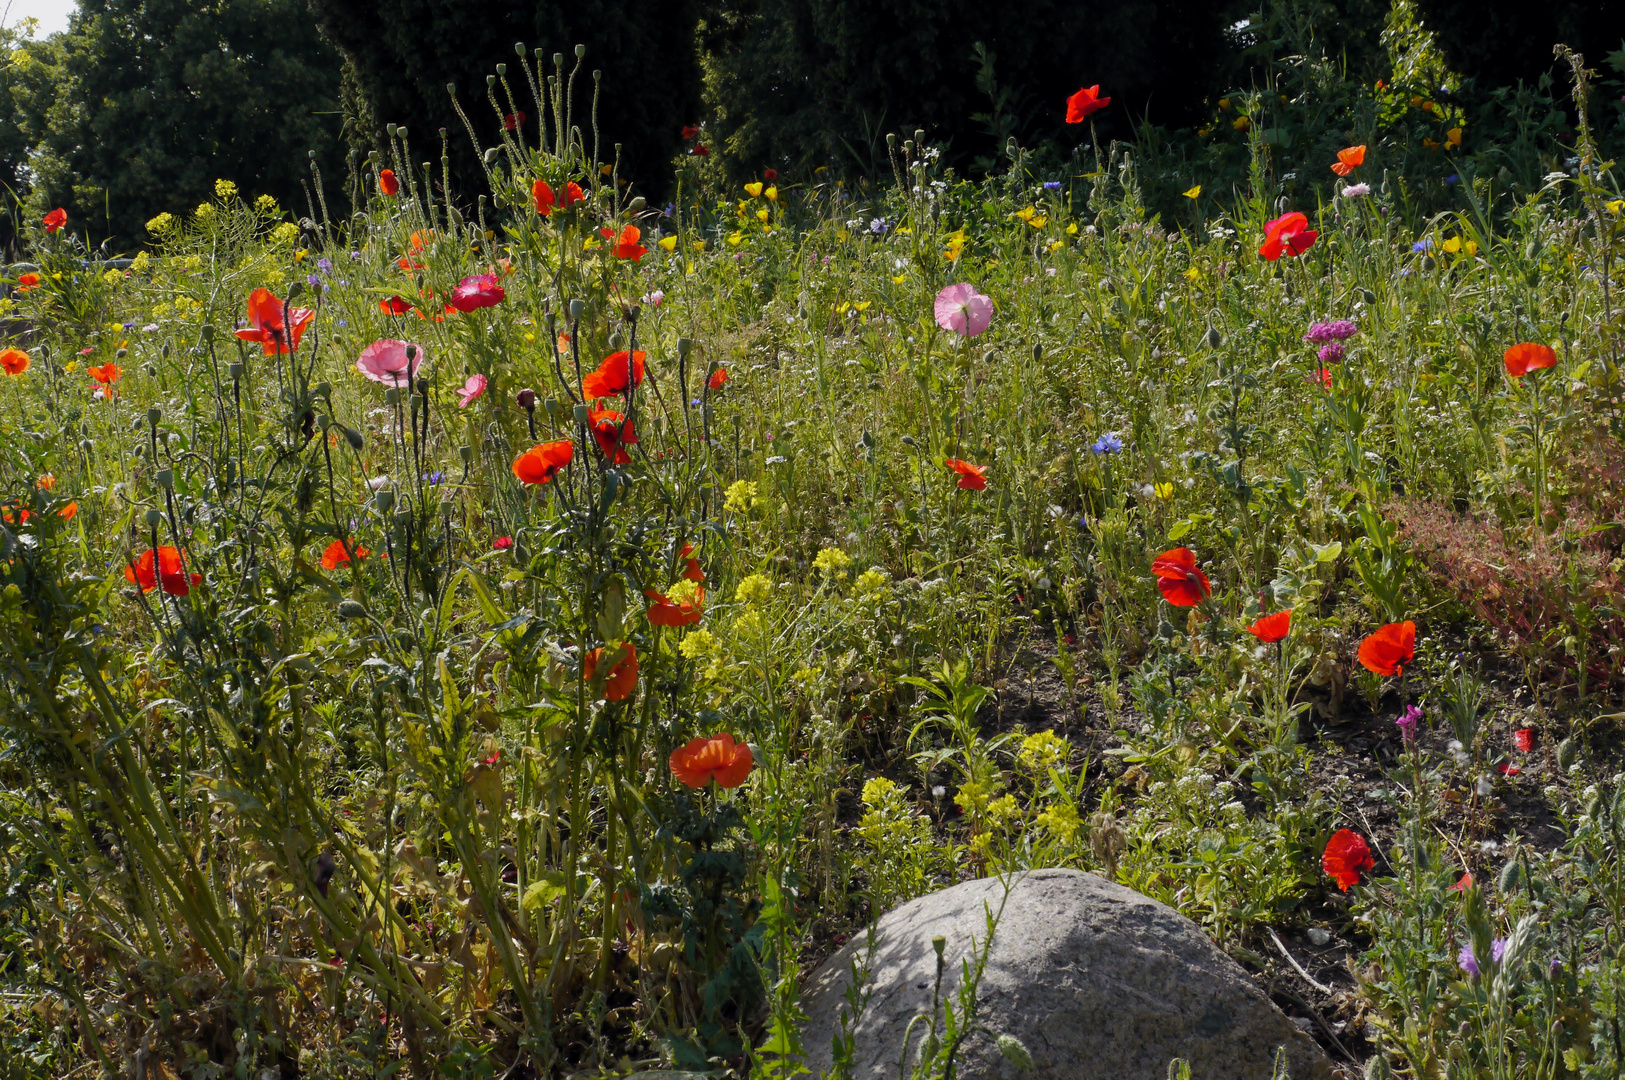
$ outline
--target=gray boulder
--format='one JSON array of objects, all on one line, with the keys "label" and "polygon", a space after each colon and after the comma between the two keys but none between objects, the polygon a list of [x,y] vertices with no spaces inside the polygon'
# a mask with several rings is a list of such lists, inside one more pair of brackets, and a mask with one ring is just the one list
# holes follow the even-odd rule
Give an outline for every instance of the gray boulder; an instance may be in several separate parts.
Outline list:
[{"label": "gray boulder", "polygon": [[[1164,1080],[1173,1057],[1190,1061],[1194,1080],[1270,1080],[1276,1047],[1286,1047],[1292,1080],[1325,1080],[1333,1075],[1329,1060],[1194,923],[1161,903],[1089,873],[1047,868],[1017,878],[1002,912],[979,990],[980,1024],[992,1033],[972,1037],[958,1058],[960,1080],[1095,1080]],[[855,1080],[897,1080],[905,1030],[915,1015],[930,1012],[936,968],[932,937],[946,937],[943,998],[954,1000],[963,960],[986,935],[986,908],[998,912],[1004,888],[996,878],[966,882],[904,904],[881,918],[870,970],[873,994],[856,1028]],[[831,1067],[831,1037],[839,1033],[852,961],[866,953],[866,939],[857,936],[818,969],[804,988],[801,1002],[809,1020],[802,1037],[812,1069],[822,1077]],[[1020,1075],[994,1043],[998,1035],[1015,1036],[1032,1056],[1034,1071]],[[912,1064],[924,1035],[918,1025],[910,1045]]]}]

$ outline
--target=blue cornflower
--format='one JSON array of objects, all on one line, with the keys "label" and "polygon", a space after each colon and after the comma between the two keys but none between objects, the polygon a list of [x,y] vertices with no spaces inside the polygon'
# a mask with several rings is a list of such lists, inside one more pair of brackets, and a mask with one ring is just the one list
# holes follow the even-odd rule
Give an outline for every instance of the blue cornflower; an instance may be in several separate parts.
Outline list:
[{"label": "blue cornflower", "polygon": [[1109,433],[1099,436],[1091,447],[1091,451],[1098,455],[1114,454],[1122,452],[1124,444],[1121,438],[1115,433]]},{"label": "blue cornflower", "polygon": [[307,276],[306,281],[308,285],[320,287],[321,283],[321,279],[319,275],[314,273]]},{"label": "blue cornflower", "polygon": [[1057,191],[1061,189],[1062,185],[1060,181],[1048,181],[1043,183],[1043,188],[1047,191]]},{"label": "blue cornflower", "polygon": [[425,474],[421,477],[431,485],[440,485],[444,480],[444,473],[440,471],[437,471]]},{"label": "blue cornflower", "polygon": [[1444,182],[1448,185],[1455,185],[1459,180],[1459,174],[1452,174],[1444,178]]},{"label": "blue cornflower", "polygon": [[362,252],[357,250],[353,250],[348,253],[352,261],[359,261],[362,257]]},{"label": "blue cornflower", "polygon": [[886,233],[890,227],[889,223],[884,217],[879,217],[872,220],[869,224],[870,232],[876,235],[882,235]]},{"label": "blue cornflower", "polygon": [[1412,248],[1413,252],[1420,253],[1430,250],[1433,246],[1433,241],[1431,237],[1426,237],[1413,243]]},{"label": "blue cornflower", "polygon": [[332,266],[331,261],[325,257],[317,261],[317,265],[320,270],[325,272],[331,270]]}]

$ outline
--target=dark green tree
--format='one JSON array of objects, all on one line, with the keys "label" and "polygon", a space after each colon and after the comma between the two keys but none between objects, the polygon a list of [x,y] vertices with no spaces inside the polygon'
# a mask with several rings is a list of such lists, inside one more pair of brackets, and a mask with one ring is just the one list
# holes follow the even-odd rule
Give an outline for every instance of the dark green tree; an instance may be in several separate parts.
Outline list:
[{"label": "dark green tree", "polygon": [[1449,67],[1474,79],[1481,89],[1511,85],[1519,81],[1533,86],[1543,73],[1555,72],[1561,84],[1567,81],[1568,66],[1558,67],[1552,50],[1557,43],[1566,44],[1583,54],[1590,68],[1603,68],[1608,55],[1625,48],[1625,4],[1617,0],[1553,0],[1534,4],[1524,0],[1413,0],[1426,28],[1434,32]]},{"label": "dark green tree", "polygon": [[657,187],[680,143],[681,127],[699,118],[701,77],[695,47],[697,9],[694,0],[582,0],[570,4],[536,3],[503,4],[444,0],[397,0],[385,5],[366,0],[311,0],[324,31],[344,53],[362,117],[356,137],[367,148],[383,144],[379,124],[405,124],[421,160],[438,156],[438,128],[449,129],[454,168],[468,191],[478,173],[469,141],[446,88],[452,84],[484,147],[498,143],[501,118],[511,107],[499,85],[497,111],[490,106],[486,81],[498,64],[507,64],[516,106],[535,124],[533,94],[515,51],[516,43],[525,45],[532,70],[539,59],[550,73],[557,52],[573,67],[575,45],[587,47],[582,70],[575,83],[575,117],[592,148],[592,71],[603,71],[597,121],[602,159],[612,158],[614,143],[624,144],[621,174]]},{"label": "dark green tree", "polygon": [[[112,248],[128,250],[145,241],[144,222],[163,210],[187,210],[211,196],[216,178],[232,179],[245,194],[271,194],[285,206],[307,213],[302,184],[311,178],[309,150],[330,181],[343,166],[339,111],[340,56],[319,35],[304,0],[84,0],[67,33],[54,37],[37,62],[50,64],[54,78],[34,82],[25,100],[13,101],[13,115],[39,130],[28,130],[30,208],[61,205],[96,244],[110,238]],[[342,183],[328,183],[329,197],[339,195]]]}]

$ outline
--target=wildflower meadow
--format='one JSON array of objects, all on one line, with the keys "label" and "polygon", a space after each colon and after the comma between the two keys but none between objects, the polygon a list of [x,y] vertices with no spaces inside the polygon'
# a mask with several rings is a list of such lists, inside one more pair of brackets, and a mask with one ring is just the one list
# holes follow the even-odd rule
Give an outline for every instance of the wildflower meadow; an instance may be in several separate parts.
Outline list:
[{"label": "wildflower meadow", "polygon": [[[1261,123],[1257,94],[1214,108],[1246,170],[1224,184],[1187,163],[1175,211],[1150,209],[1146,150],[1092,133],[1113,88],[1091,85],[1050,107],[1075,135],[1071,157],[1009,152],[984,179],[957,174],[922,134],[890,136],[873,183],[763,166],[742,183],[712,161],[704,129],[686,129],[671,200],[649,203],[596,134],[581,58],[523,58],[491,78],[501,141],[389,126],[387,147],[338,179],[312,166],[307,206],[289,209],[221,177],[210,200],[152,218],[141,250],[115,257],[59,208],[29,220],[23,260],[6,271],[0,409],[0,1077],[290,1077],[793,1076],[804,1072],[802,978],[896,905],[962,880],[1056,867],[1093,871],[1190,917],[1353,1077],[1604,1078],[1624,1068],[1625,786],[1619,776],[1625,678],[1625,388],[1620,365],[1625,199],[1580,110],[1571,163],[1548,159],[1532,185],[1458,172],[1448,208],[1426,209],[1398,166],[1414,145],[1356,124],[1338,153],[1286,161]],[[955,1076],[952,1037],[901,1061],[901,1077]],[[484,186],[453,184],[449,147],[473,138]],[[1474,135],[1434,129],[1442,156]]]}]

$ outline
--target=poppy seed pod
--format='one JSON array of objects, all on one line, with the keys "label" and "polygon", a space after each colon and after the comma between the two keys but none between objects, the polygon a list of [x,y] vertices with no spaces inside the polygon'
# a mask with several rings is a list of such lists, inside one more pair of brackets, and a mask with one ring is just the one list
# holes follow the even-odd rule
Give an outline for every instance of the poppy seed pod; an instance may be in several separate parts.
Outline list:
[{"label": "poppy seed pod", "polygon": [[374,493],[374,500],[375,506],[380,513],[387,513],[393,508],[394,500],[394,496],[392,491],[388,489],[383,489]]},{"label": "poppy seed pod", "polygon": [[519,407],[528,411],[534,410],[536,402],[536,392],[530,388],[524,388],[519,391],[516,396],[516,401]]},{"label": "poppy seed pod", "polygon": [[408,136],[408,130],[406,126],[402,125],[397,128],[397,133],[404,141]]},{"label": "poppy seed pod", "polygon": [[494,87],[496,80],[495,75],[487,75],[486,79],[487,86],[489,90]]},{"label": "poppy seed pod", "polygon": [[543,403],[544,412],[551,418],[556,418],[563,415],[564,410],[560,402],[556,398],[549,397]]},{"label": "poppy seed pod", "polygon": [[404,532],[411,526],[413,514],[411,510],[407,509],[402,509],[395,512],[394,517],[394,523],[397,529]]},{"label": "poppy seed pod", "polygon": [[353,599],[346,599],[337,604],[337,613],[340,618],[347,619],[358,619],[366,617],[367,611],[362,603]]},{"label": "poppy seed pod", "polygon": [[913,155],[915,143],[911,140],[905,140],[903,144],[903,148],[905,155]]},{"label": "poppy seed pod", "polygon": [[162,410],[155,406],[149,408],[146,415],[149,425],[156,427],[162,416]]},{"label": "poppy seed pod", "polygon": [[454,501],[449,494],[442,497],[440,504],[440,511],[443,516],[450,516],[454,509]]},{"label": "poppy seed pod", "polygon": [[162,521],[163,514],[158,509],[150,509],[145,512],[145,520],[149,528],[156,528]]},{"label": "poppy seed pod", "polygon": [[394,387],[388,387],[385,392],[385,403],[392,406],[398,404],[400,396],[398,388]]},{"label": "poppy seed pod", "polygon": [[215,334],[215,327],[211,324],[204,324],[201,328],[200,332],[202,341],[206,343],[212,342]]},{"label": "poppy seed pod", "polygon": [[462,461],[465,465],[471,464],[473,457],[473,448],[467,445],[459,446],[459,454]]},{"label": "poppy seed pod", "polygon": [[328,431],[331,422],[330,417],[325,414],[317,414],[315,418],[316,426],[324,433]]},{"label": "poppy seed pod", "polygon": [[692,347],[692,343],[691,339],[684,337],[680,337],[677,341],[677,350],[679,357],[686,357],[689,353]]},{"label": "poppy seed pod", "polygon": [[587,48],[584,44],[577,44],[574,49],[575,55],[578,60],[583,58],[586,54]]},{"label": "poppy seed pod", "polygon": [[526,56],[527,49],[523,42],[516,42],[514,48],[516,55],[522,59]]},{"label": "poppy seed pod", "polygon": [[506,76],[507,65],[504,63],[497,64],[495,69],[498,76]]},{"label": "poppy seed pod", "polygon": [[572,299],[569,304],[569,310],[571,321],[578,321],[584,313],[585,309],[585,304],[583,300],[577,299]]},{"label": "poppy seed pod", "polygon": [[166,490],[172,491],[174,484],[174,475],[172,469],[164,469],[157,472],[155,478],[157,483]]},{"label": "poppy seed pod", "polygon": [[231,362],[228,366],[228,375],[235,381],[241,379],[244,373],[244,365],[240,362]]},{"label": "poppy seed pod", "polygon": [[889,149],[895,150],[897,146],[897,137],[896,133],[888,133],[886,137],[887,144]]},{"label": "poppy seed pod", "polygon": [[388,123],[386,126],[386,133],[392,138],[396,136],[399,127],[394,123]]},{"label": "poppy seed pod", "polygon": [[923,129],[916,129],[914,133],[914,141],[916,145],[923,146],[923,142],[925,133]]},{"label": "poppy seed pod", "polygon": [[586,404],[578,404],[574,406],[573,412],[574,418],[577,424],[584,425],[588,424],[590,419],[590,410]]},{"label": "poppy seed pod", "polygon": [[555,66],[562,66],[564,59],[564,54],[557,52],[553,54],[552,59]]},{"label": "poppy seed pod", "polygon": [[358,451],[362,449],[364,444],[363,438],[360,432],[344,426],[343,430],[346,440],[354,450]]}]

